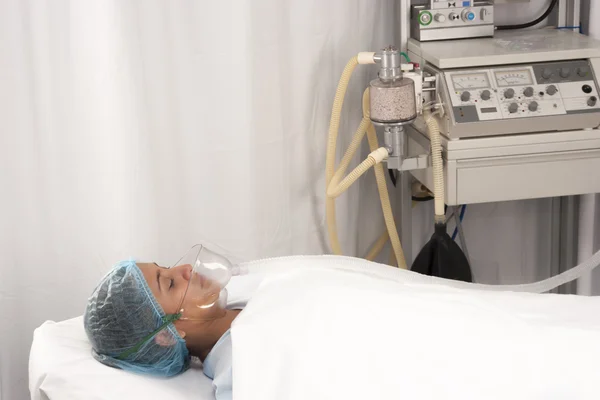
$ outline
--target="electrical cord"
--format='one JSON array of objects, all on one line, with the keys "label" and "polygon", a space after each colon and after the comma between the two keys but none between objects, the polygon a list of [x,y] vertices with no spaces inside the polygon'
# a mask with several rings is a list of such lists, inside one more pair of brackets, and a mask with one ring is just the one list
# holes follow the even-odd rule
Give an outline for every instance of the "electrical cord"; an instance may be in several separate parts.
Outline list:
[{"label": "electrical cord", "polygon": [[[460,221],[462,224],[466,210],[467,205],[463,205],[461,208],[461,210],[459,216]],[[452,236],[452,240],[455,240],[457,236],[458,232],[458,226],[456,227],[455,228]]]},{"label": "electrical cord", "polygon": [[501,30],[512,30],[528,28],[536,25],[545,20],[550,14],[554,8],[558,4],[558,0],[552,0],[552,1],[548,8],[541,16],[534,20],[523,24],[497,26],[496,29]]},{"label": "electrical cord", "polygon": [[464,204],[461,214],[460,218],[456,218],[456,216],[455,215],[456,227],[460,240],[462,249],[464,254],[467,259],[469,265],[472,266],[470,256],[468,251],[465,237],[462,225],[462,218],[464,215],[464,211],[466,207]]}]

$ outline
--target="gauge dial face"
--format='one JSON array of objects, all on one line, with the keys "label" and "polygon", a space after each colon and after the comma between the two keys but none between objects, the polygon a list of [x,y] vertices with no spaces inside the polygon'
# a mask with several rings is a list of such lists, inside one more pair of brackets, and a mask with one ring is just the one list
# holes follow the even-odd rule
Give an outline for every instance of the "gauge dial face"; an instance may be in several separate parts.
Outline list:
[{"label": "gauge dial face", "polygon": [[499,87],[533,85],[533,81],[531,73],[528,69],[523,69],[520,70],[495,71],[495,75],[496,81]]},{"label": "gauge dial face", "polygon": [[464,74],[458,74],[452,75],[452,80],[455,90],[458,91],[469,89],[473,89],[486,88],[490,87],[487,73],[466,73]]}]

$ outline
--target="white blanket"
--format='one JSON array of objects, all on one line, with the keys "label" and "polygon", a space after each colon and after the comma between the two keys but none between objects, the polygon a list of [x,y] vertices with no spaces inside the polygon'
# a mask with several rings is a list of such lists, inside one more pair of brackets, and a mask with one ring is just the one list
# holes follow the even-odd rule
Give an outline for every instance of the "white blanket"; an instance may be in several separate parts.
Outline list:
[{"label": "white blanket", "polygon": [[488,292],[450,288],[435,284],[393,282],[358,273],[321,269],[315,261],[310,268],[292,270],[266,278],[233,326],[233,391],[235,400],[400,399],[528,399],[598,399],[600,395],[600,299],[562,295]]}]

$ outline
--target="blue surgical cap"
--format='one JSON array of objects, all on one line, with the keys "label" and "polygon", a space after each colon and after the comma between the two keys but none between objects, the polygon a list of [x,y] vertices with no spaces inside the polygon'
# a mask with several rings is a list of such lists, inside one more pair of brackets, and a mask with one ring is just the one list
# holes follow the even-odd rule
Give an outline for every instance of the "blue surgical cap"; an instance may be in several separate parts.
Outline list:
[{"label": "blue surgical cap", "polygon": [[[133,260],[119,262],[102,280],[89,299],[84,316],[84,327],[93,349],[93,355],[95,359],[106,365],[137,373],[169,377],[181,373],[189,367],[190,357],[184,341],[178,333],[173,323],[177,316],[166,315],[152,293],[141,271]],[[160,330],[169,337],[159,344],[153,339]]]}]

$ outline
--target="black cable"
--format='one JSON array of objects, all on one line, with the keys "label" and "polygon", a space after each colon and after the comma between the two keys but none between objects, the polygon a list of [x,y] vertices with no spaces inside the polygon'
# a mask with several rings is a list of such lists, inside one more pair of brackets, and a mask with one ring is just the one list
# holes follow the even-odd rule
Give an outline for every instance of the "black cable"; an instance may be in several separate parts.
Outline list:
[{"label": "black cable", "polygon": [[528,28],[536,25],[546,19],[550,14],[559,1],[557,0],[552,0],[552,1],[547,10],[538,18],[533,21],[527,23],[515,25],[509,25],[497,26],[497,30],[511,30]]}]

